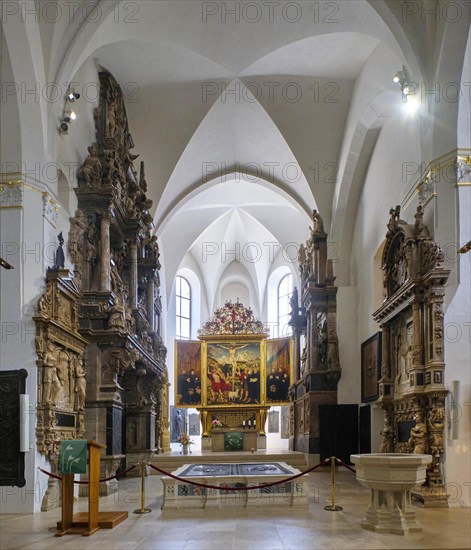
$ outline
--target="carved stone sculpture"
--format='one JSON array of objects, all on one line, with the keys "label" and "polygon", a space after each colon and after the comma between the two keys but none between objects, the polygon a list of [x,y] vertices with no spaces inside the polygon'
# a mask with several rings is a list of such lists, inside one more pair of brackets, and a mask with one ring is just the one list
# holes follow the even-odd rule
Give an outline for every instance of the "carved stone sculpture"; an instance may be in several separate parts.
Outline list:
[{"label": "carved stone sculpture", "polygon": [[394,453],[394,433],[393,429],[391,425],[390,414],[385,411],[384,420],[384,424],[383,428],[380,433],[382,440],[381,445],[379,451],[381,453]]},{"label": "carved stone sculpture", "polygon": [[340,368],[339,354],[338,347],[338,340],[335,331],[331,330],[328,337],[328,346],[327,363],[330,370],[336,370]]},{"label": "carved stone sculpture", "polygon": [[423,454],[427,452],[427,427],[424,421],[424,416],[422,411],[417,411],[414,416],[416,424],[411,430],[410,435],[408,442],[409,448],[413,449],[412,452],[416,454]]},{"label": "carved stone sculpture", "polygon": [[115,136],[116,130],[116,123],[118,104],[118,99],[114,99],[108,106],[107,117],[107,136],[111,137],[111,138]]},{"label": "carved stone sculpture", "polygon": [[61,231],[58,236],[58,238],[59,244],[55,254],[55,260],[52,269],[55,270],[63,269],[65,265],[65,257],[63,249],[64,239]]},{"label": "carved stone sculpture", "polygon": [[77,179],[80,185],[86,187],[93,187],[101,184],[102,165],[98,155],[98,149],[95,143],[88,147],[89,156],[85,160],[82,166],[77,172]]},{"label": "carved stone sculpture", "polygon": [[83,362],[82,358],[78,357],[76,363],[74,373],[74,378],[75,382],[74,386],[75,400],[75,406],[76,410],[81,411],[84,409],[85,402],[86,388],[86,374],[83,368]]},{"label": "carved stone sculpture", "polygon": [[49,405],[54,405],[61,386],[57,372],[58,350],[51,341],[48,341],[46,345],[46,350],[43,359],[43,403]]},{"label": "carved stone sculpture", "polygon": [[313,235],[324,234],[324,226],[323,221],[321,217],[316,209],[314,209],[312,213],[313,227],[311,233]]},{"label": "carved stone sculpture", "polygon": [[415,218],[415,234],[418,236],[422,235],[423,232],[424,234],[425,226],[423,220],[424,213],[423,206],[419,205],[414,216]]},{"label": "carved stone sculpture", "polygon": [[43,316],[48,317],[52,316],[52,302],[53,288],[52,283],[47,283],[46,290],[40,298],[38,304],[38,313]]}]

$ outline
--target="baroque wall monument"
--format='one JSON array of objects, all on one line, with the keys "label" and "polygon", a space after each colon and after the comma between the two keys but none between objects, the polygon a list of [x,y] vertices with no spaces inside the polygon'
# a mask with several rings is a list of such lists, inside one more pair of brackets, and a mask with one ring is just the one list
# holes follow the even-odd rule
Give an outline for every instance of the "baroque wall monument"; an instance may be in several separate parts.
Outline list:
[{"label": "baroque wall monument", "polygon": [[[291,317],[289,323],[293,330],[294,346],[294,362],[295,367],[294,382],[290,389],[291,402],[289,411],[290,417],[290,449],[311,453],[320,453],[319,406],[337,404],[337,388],[341,373],[339,354],[337,328],[337,288],[334,283],[332,260],[328,260],[327,247],[327,237],[322,218],[315,209],[312,214],[312,225],[308,240],[299,246],[298,261],[301,284],[301,292],[295,289],[291,298]],[[301,342],[305,343],[301,351]]]},{"label": "baroque wall monument", "polygon": [[[68,250],[73,266],[73,275],[63,268],[59,251],[54,268],[48,271],[45,291],[38,303],[36,348],[40,373],[38,423],[37,436],[40,449],[54,465],[61,439],[91,438],[107,445],[106,454],[102,458],[102,476],[108,476],[141,459],[149,459],[152,454],[169,450],[168,393],[168,378],[166,366],[166,348],[161,337],[161,315],[159,246],[153,232],[152,201],[146,197],[147,186],[144,163],[137,170],[134,164],[139,155],[132,154],[134,144],[129,129],[122,90],[109,72],[100,72],[100,104],[95,111],[96,142],[89,146],[87,157],[77,172],[78,186],[75,190],[79,206],[70,221]],[[111,486],[103,484],[102,492],[107,492]]]},{"label": "baroque wall monument", "polygon": [[441,460],[444,451],[445,399],[448,392],[444,384],[444,322],[443,303],[446,283],[450,272],[442,267],[444,256],[439,246],[432,238],[423,220],[423,208],[420,204],[416,210],[414,224],[409,224],[400,218],[400,207],[391,208],[382,260],[383,280],[383,305],[372,315],[381,328],[382,350],[381,377],[379,381],[379,398],[377,402],[384,410],[381,452],[427,453],[432,455],[432,466],[428,469],[426,483],[411,494],[414,498],[426,506],[448,506],[447,496],[442,473]]}]

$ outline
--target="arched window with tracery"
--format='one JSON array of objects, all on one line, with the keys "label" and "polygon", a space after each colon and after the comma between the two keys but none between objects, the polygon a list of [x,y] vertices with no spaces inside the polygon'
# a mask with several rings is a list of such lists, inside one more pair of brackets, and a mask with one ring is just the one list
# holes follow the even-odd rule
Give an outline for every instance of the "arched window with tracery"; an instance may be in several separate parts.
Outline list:
[{"label": "arched window with tracery", "polygon": [[293,291],[293,277],[291,273],[289,273],[282,278],[278,286],[277,300],[278,310],[278,336],[280,337],[289,336],[292,331],[288,323],[290,316],[290,298]]},{"label": "arched window with tracery", "polygon": [[176,339],[189,340],[191,336],[191,288],[189,282],[184,277],[178,276],[176,278]]}]

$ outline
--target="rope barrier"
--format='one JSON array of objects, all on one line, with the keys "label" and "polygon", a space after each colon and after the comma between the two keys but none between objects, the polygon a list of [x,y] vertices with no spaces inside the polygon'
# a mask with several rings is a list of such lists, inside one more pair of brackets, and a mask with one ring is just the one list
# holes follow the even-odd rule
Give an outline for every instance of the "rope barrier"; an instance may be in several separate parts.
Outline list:
[{"label": "rope barrier", "polygon": [[330,458],[321,462],[305,471],[290,477],[277,481],[254,486],[237,487],[233,487],[225,485],[213,485],[201,483],[177,476],[176,476],[157,467],[148,462],[148,466],[162,474],[170,477],[178,481],[204,488],[231,491],[246,491],[256,489],[261,489],[292,481],[315,470],[321,466],[330,462]]},{"label": "rope barrier", "polygon": [[37,468],[43,473],[55,479],[62,481],[62,477],[56,475],[43,469],[39,467]]},{"label": "rope barrier", "polygon": [[[273,482],[253,486],[235,487],[224,485],[214,485],[201,483],[177,476],[159,468],[148,462],[149,467],[163,475],[168,476],[178,481],[204,488],[228,491],[246,491],[256,489],[262,489],[289,482],[294,480],[315,470],[321,466],[331,463],[332,459],[354,473],[357,471],[348,465],[340,459],[336,457],[329,457],[316,465],[298,474]],[[134,465],[124,471],[108,477],[99,480],[99,484],[113,479],[117,479],[135,469],[137,465]],[[38,468],[41,472],[57,480],[62,481],[61,477],[39,467]],[[75,484],[81,484],[88,485],[88,481],[73,480]]]},{"label": "rope barrier", "polygon": [[[134,465],[129,468],[121,472],[109,477],[105,478],[99,480],[99,483],[105,482],[113,479],[117,479],[122,476],[126,474],[135,468],[136,468],[136,465]],[[60,481],[62,481],[62,477],[58,476],[39,467],[37,468],[43,473],[51,477]],[[86,485],[90,483],[87,481],[74,480],[75,485],[76,484],[82,484]]]},{"label": "rope barrier", "polygon": [[340,464],[349,470],[354,473],[356,473],[356,470],[352,467],[348,465],[340,459],[336,457],[335,458],[336,462],[339,464]]}]

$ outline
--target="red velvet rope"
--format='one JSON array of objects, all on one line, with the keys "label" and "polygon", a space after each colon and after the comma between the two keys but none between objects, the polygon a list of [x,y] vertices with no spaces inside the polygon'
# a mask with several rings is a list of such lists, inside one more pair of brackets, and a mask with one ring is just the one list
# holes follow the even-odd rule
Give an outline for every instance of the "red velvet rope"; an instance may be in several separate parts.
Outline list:
[{"label": "red velvet rope", "polygon": [[[129,472],[135,468],[136,468],[136,465],[134,465],[124,471],[109,477],[105,478],[99,480],[99,483],[105,482],[113,479],[117,479],[122,476]],[[61,481],[62,477],[56,475],[41,468],[38,468],[39,470],[50,477]],[[84,481],[74,480],[75,485],[76,484],[82,484],[86,485],[89,484],[89,481]]]},{"label": "red velvet rope", "polygon": [[253,486],[237,487],[233,487],[221,485],[213,485],[205,484],[176,476],[157,467],[152,464],[148,463],[148,466],[162,474],[170,477],[178,481],[204,488],[221,490],[226,491],[246,491],[256,489],[261,489],[266,488],[291,481],[300,477],[310,472],[315,470],[321,466],[329,463],[330,459],[325,459],[325,460],[303,472],[281,480],[269,483]]},{"label": "red velvet rope", "polygon": [[340,464],[349,470],[354,473],[356,473],[356,470],[352,467],[348,465],[340,459],[336,457],[335,458],[336,462]]}]

